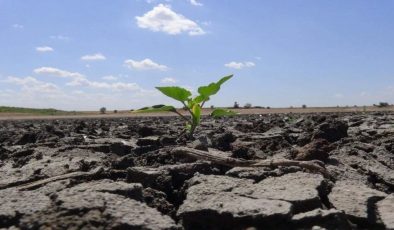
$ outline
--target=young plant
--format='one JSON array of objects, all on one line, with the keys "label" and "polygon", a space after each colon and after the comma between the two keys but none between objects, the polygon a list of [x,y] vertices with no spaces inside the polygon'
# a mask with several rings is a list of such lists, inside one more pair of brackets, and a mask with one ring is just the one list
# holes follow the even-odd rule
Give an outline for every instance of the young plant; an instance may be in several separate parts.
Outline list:
[{"label": "young plant", "polygon": [[[186,124],[186,128],[189,132],[191,138],[196,128],[200,123],[201,115],[201,111],[205,103],[210,100],[210,97],[214,95],[219,91],[222,84],[234,76],[230,75],[224,77],[217,82],[212,83],[206,86],[202,86],[198,88],[199,95],[192,97],[192,93],[188,90],[184,88],[175,86],[163,87],[155,87],[165,95],[174,99],[182,103],[183,107],[187,110],[191,117],[187,117],[177,111],[175,107],[167,105],[157,105],[150,107],[145,107],[138,110],[135,112],[163,112],[161,111],[171,112],[175,113],[185,120]],[[235,115],[236,113],[229,110],[220,109],[216,109],[212,111],[211,116],[216,117]]]}]

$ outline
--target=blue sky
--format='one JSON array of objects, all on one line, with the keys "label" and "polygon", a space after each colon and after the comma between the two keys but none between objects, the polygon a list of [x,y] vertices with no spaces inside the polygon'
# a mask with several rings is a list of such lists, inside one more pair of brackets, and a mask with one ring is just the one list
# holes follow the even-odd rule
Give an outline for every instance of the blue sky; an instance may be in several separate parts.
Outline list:
[{"label": "blue sky", "polygon": [[83,0],[54,1],[50,0],[0,0],[0,105],[35,107],[49,107],[71,110],[96,110],[104,105],[109,109],[122,109],[137,108],[153,104],[172,103],[169,99],[157,92],[153,87],[167,85],[180,85],[195,91],[201,85],[215,81],[225,75],[233,73],[235,78],[225,84],[208,105],[230,106],[236,101],[242,105],[249,102],[255,105],[277,107],[300,106],[304,104],[311,106],[361,105],[377,103],[381,101],[394,102],[394,13],[394,2],[390,0],[373,1],[365,0],[318,0],[268,0],[224,0],[220,1],[206,0]]}]

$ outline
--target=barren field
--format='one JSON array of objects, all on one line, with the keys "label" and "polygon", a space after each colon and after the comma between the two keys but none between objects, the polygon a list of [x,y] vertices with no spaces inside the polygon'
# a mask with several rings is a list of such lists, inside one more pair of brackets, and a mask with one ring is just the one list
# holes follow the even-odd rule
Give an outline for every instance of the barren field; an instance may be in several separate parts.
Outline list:
[{"label": "barren field", "polygon": [[[229,118],[213,119],[205,116],[192,141],[181,135],[184,125],[181,119],[169,116],[133,117],[128,114],[100,115],[85,117],[26,117],[4,116],[0,122],[0,228],[19,229],[321,229],[394,229],[394,113],[389,111],[383,112],[368,112],[369,106],[366,113],[332,110],[321,110],[317,108],[278,110],[273,109],[239,110],[240,113],[252,113]],[[347,108],[360,111],[364,108]]]},{"label": "barren field", "polygon": [[[39,115],[32,113],[10,113],[0,112],[0,120],[21,120],[44,119],[59,119],[82,118],[116,118],[139,117],[147,117],[176,116],[176,114],[167,112],[153,113],[134,113],[130,111],[119,110],[116,114],[109,110],[106,114],[101,114],[97,111],[93,111],[77,112],[74,116],[72,112],[67,112],[67,115]],[[304,114],[311,113],[338,113],[361,112],[394,112],[394,106],[383,107],[369,106],[359,106],[357,107],[329,107],[291,108],[272,108],[268,109],[264,108],[236,109],[230,108],[232,110],[242,115],[249,114],[275,114],[298,113]],[[213,110],[205,107],[202,111],[202,115],[209,115]],[[179,109],[180,114],[189,115],[186,111]]]}]

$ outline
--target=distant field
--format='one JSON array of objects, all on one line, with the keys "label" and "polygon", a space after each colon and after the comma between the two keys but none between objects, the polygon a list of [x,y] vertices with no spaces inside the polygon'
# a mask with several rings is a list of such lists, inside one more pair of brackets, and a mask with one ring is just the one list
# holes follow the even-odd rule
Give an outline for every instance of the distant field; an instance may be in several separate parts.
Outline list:
[{"label": "distant field", "polygon": [[16,107],[0,106],[0,115],[72,115],[77,113],[75,112],[71,112],[53,109],[52,108],[44,109],[26,108]]},{"label": "distant field", "polygon": [[[32,119],[56,119],[79,118],[103,118],[126,117],[156,116],[176,116],[176,114],[163,112],[161,113],[133,113],[127,110],[120,110],[115,113],[112,111],[108,111],[104,114],[102,114],[98,111],[65,111],[53,109],[40,109],[24,108],[0,106],[0,120],[9,120]],[[232,110],[240,114],[271,114],[294,113],[335,113],[358,112],[390,111],[394,112],[394,106],[383,107],[369,106],[360,106],[356,107],[317,107],[301,108],[297,107],[293,108],[274,108],[266,109],[268,108],[232,109]],[[212,109],[206,108],[202,111],[203,115],[207,115],[211,113]],[[187,114],[187,112],[179,108],[179,113]]]}]

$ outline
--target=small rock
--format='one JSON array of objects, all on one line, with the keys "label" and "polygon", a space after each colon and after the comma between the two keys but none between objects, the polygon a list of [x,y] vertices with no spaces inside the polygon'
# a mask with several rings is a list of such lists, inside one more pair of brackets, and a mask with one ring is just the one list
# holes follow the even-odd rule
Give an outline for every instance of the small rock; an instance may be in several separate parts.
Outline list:
[{"label": "small rock", "polygon": [[315,139],[310,143],[296,150],[298,150],[298,151],[294,159],[297,160],[303,160],[307,161],[312,160],[319,160],[325,162],[326,162],[329,156],[329,154],[328,154],[331,150],[331,148],[328,141],[324,139]]},{"label": "small rock", "polygon": [[255,156],[255,152],[259,150],[257,149],[251,148],[257,143],[253,142],[242,141],[238,139],[236,141],[231,144],[232,152],[232,157],[246,159],[251,159]]},{"label": "small rock", "polygon": [[200,136],[202,137],[199,137],[191,143],[188,144],[188,147],[204,151],[208,151],[208,147],[211,145],[212,145],[210,140],[205,136]]},{"label": "small rock", "polygon": [[163,169],[159,168],[143,167],[132,167],[127,169],[127,181],[135,183],[139,183],[143,184],[144,187],[150,187],[155,189],[162,190],[166,191],[171,189],[172,188],[171,181],[171,177],[167,171]]},{"label": "small rock", "polygon": [[349,182],[345,181],[341,181],[336,183],[336,184],[329,195],[329,200],[336,209],[344,211],[347,216],[348,216],[349,220],[360,226],[370,225],[372,226],[376,224],[376,217],[374,213],[374,207],[376,202],[386,197],[386,194],[377,190],[371,189],[363,185],[353,184]]},{"label": "small rock", "polygon": [[348,126],[345,122],[337,120],[334,120],[329,122],[325,122],[319,125],[316,131],[315,131],[313,135],[313,139],[315,139],[322,138],[327,140],[330,142],[334,142],[348,136],[347,132],[348,128]]},{"label": "small rock", "polygon": [[198,194],[188,193],[187,198],[179,209],[178,212],[178,216],[182,219],[182,223],[185,229],[225,229],[229,227],[232,229],[241,229],[252,226],[264,226],[269,229],[273,227],[280,228],[289,217],[291,213],[291,204],[285,201],[264,199],[254,199],[224,192],[221,193],[213,194],[202,196]]},{"label": "small rock", "polygon": [[292,221],[294,225],[294,228],[303,228],[301,229],[311,228],[314,226],[322,227],[328,229],[352,229],[348,222],[345,213],[334,209],[324,210],[319,208],[308,212],[302,213],[297,214],[292,217]]},{"label": "small rock", "polygon": [[236,138],[233,134],[232,132],[225,132],[227,133],[216,135],[215,135],[212,142],[214,146],[220,150],[225,151],[231,150],[231,146],[230,144],[236,140]]},{"label": "small rock", "polygon": [[160,144],[164,146],[173,145],[177,144],[176,143],[176,139],[178,138],[172,136],[164,135],[161,137],[160,138]]},{"label": "small rock", "polygon": [[298,135],[300,136],[298,136],[296,141],[299,146],[303,146],[310,142],[312,137],[312,134],[308,132],[304,132],[300,134]]},{"label": "small rock", "polygon": [[156,136],[150,136],[148,137],[140,138],[138,139],[136,144],[139,146],[156,146],[160,145],[160,138]]},{"label": "small rock", "polygon": [[30,132],[23,134],[15,143],[15,145],[24,145],[30,143],[35,143],[37,140],[37,134],[32,132]]},{"label": "small rock", "polygon": [[145,126],[141,126],[143,127],[139,127],[137,131],[137,132],[141,137],[145,137],[150,136],[154,134],[154,129],[151,127]]},{"label": "small rock", "polygon": [[291,173],[278,177],[273,177],[265,179],[258,183],[251,186],[246,186],[234,188],[232,192],[239,194],[248,194],[249,197],[271,199],[288,201],[293,204],[295,213],[312,210],[321,207],[322,205],[319,194],[319,190],[321,193],[325,192],[325,188],[326,184],[323,177],[318,174],[314,174],[299,172]]},{"label": "small rock", "polygon": [[131,145],[127,144],[124,142],[113,142],[115,143],[111,143],[109,147],[110,151],[111,152],[116,154],[120,156],[122,156],[126,155],[130,153],[132,148],[134,148]]}]

